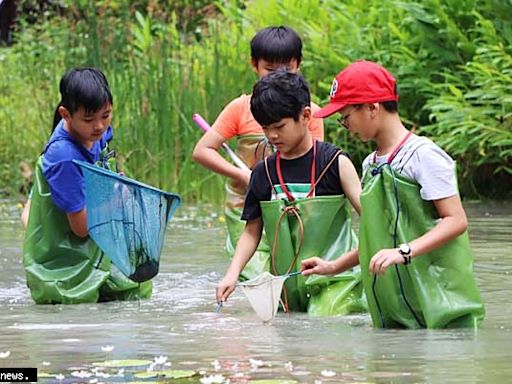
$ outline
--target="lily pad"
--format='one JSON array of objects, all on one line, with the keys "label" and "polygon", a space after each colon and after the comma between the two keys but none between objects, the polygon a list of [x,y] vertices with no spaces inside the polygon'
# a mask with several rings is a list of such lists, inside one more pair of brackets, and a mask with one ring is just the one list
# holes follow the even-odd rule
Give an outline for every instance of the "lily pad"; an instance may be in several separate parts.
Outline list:
[{"label": "lily pad", "polygon": [[45,372],[41,372],[41,371],[37,373],[37,377],[40,378],[54,378],[58,375],[57,374],[53,374]]},{"label": "lily pad", "polygon": [[156,384],[159,382],[157,381],[131,381],[127,383],[125,384]]},{"label": "lily pad", "polygon": [[96,362],[92,364],[93,366],[102,367],[115,367],[113,368],[130,367],[143,366],[148,365],[152,363],[152,361],[148,360],[129,359],[127,360],[109,360],[101,362]]},{"label": "lily pad", "polygon": [[190,370],[162,370],[164,371],[143,372],[139,372],[134,374],[134,378],[142,379],[160,377],[164,377],[168,379],[176,379],[187,378],[195,376],[197,372]]},{"label": "lily pad", "polygon": [[138,372],[133,375],[135,378],[140,379],[155,378],[159,375],[158,374],[157,372],[151,372],[141,371],[143,372]]},{"label": "lily pad", "polygon": [[260,380],[250,380],[249,383],[252,384],[297,384],[298,382],[294,380],[280,379],[264,379]]}]

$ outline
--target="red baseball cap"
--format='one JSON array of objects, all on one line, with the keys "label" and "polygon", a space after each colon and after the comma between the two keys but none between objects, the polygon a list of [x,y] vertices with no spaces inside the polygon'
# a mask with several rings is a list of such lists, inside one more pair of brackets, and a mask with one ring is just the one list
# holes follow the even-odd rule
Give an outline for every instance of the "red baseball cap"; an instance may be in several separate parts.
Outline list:
[{"label": "red baseball cap", "polygon": [[361,60],[353,63],[348,66],[339,73],[333,81],[330,92],[330,103],[315,113],[313,117],[324,118],[329,116],[349,105],[371,103],[389,101],[398,101],[398,95],[395,91],[396,85],[395,79],[385,68],[378,64],[370,61]]}]

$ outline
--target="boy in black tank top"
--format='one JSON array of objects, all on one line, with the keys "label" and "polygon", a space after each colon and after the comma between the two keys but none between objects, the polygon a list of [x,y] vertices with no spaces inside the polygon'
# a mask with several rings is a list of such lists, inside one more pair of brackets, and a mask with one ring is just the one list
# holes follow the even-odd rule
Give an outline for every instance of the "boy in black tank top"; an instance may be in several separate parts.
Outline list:
[{"label": "boy in black tank top", "polygon": [[263,225],[262,212],[260,202],[283,199],[289,201],[317,196],[345,195],[355,209],[359,212],[360,181],[352,163],[346,155],[333,145],[314,141],[309,132],[307,126],[311,113],[309,88],[302,76],[282,70],[270,74],[258,81],[254,87],[251,102],[251,110],[254,117],[262,127],[269,142],[276,148],[277,152],[258,164],[252,173],[242,217],[247,223],[238,243],[233,260],[224,277],[218,284],[216,295],[218,303],[225,301],[233,291],[240,273],[255,251],[261,236]]}]

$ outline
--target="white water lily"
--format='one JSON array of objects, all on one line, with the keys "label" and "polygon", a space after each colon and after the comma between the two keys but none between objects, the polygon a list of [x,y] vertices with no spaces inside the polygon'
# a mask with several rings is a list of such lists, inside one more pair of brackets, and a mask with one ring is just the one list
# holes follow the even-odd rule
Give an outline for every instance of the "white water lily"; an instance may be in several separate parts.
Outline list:
[{"label": "white water lily", "polygon": [[9,357],[11,352],[9,351],[5,351],[7,352],[0,352],[0,358],[5,358]]},{"label": "white water lily", "polygon": [[110,374],[102,372],[97,372],[96,375],[96,377],[106,378],[110,378],[111,376]]},{"label": "white water lily", "polygon": [[225,381],[224,375],[216,374],[215,375],[207,376],[200,378],[200,382],[203,384],[212,384],[216,383],[217,384],[224,383]]},{"label": "white water lily", "polygon": [[263,361],[261,360],[259,360],[253,359],[252,358],[250,359],[249,360],[250,365],[259,367],[263,365]]},{"label": "white water lily", "polygon": [[154,358],[154,363],[158,365],[164,364],[167,362],[168,358],[165,356],[159,356]]},{"label": "white water lily", "polygon": [[101,349],[103,352],[110,352],[114,350],[116,348],[112,345],[105,345],[107,346],[102,346]]},{"label": "white water lily", "polygon": [[96,379],[93,379],[89,380],[89,383],[94,384],[98,383],[99,380],[95,378]]},{"label": "white water lily", "polygon": [[123,368],[119,369],[116,375],[117,376],[123,377],[124,375],[125,370],[126,369]]},{"label": "white water lily", "polygon": [[284,364],[285,369],[286,369],[290,371],[294,370],[293,369],[293,365],[291,361],[288,362]]},{"label": "white water lily", "polygon": [[92,376],[92,373],[91,373],[87,371],[79,370],[81,371],[75,371],[71,372],[71,376],[77,377],[80,378],[88,378]]},{"label": "white water lily", "polygon": [[218,360],[215,360],[211,363],[215,371],[217,371],[221,369],[221,365]]},{"label": "white water lily", "polygon": [[62,381],[65,377],[64,375],[59,373],[59,374],[54,377],[59,381]]},{"label": "white water lily", "polygon": [[322,376],[327,377],[334,377],[336,374],[337,373],[331,370],[322,370],[321,373]]},{"label": "white water lily", "polygon": [[47,366],[51,365],[51,363],[46,361],[43,361],[42,364],[43,366]]},{"label": "white water lily", "polygon": [[249,362],[251,366],[251,370],[254,371],[255,371],[260,367],[264,365],[263,361],[254,359],[250,358],[252,359],[249,359]]}]

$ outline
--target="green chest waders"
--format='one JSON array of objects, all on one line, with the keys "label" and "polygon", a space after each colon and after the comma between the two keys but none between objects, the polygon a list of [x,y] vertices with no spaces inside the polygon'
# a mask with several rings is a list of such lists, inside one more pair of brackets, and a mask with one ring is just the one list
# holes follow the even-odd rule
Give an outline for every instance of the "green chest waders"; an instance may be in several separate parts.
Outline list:
[{"label": "green chest waders", "polygon": [[399,244],[408,242],[423,235],[436,225],[438,219],[433,203],[422,200],[417,183],[393,171],[387,163],[377,168],[374,164],[366,173],[363,179],[364,188],[361,197],[362,208],[359,237],[359,256],[364,286],[374,327],[385,328],[432,328],[475,327],[484,319],[484,309],[472,270],[473,262],[467,232],[461,235],[440,248],[412,259],[409,265],[393,265],[381,276],[370,275],[368,269],[371,258],[381,249],[396,248]]},{"label": "green chest waders", "polygon": [[[268,241],[271,247],[271,274],[280,275],[300,271],[301,261],[310,257],[317,256],[327,260],[334,260],[344,253],[357,247],[357,239],[352,230],[352,219],[349,205],[345,196],[318,196],[290,201],[282,200],[260,201],[263,223]],[[361,280],[361,274],[359,268],[354,269],[334,276],[311,276],[307,278],[300,275],[288,278],[285,283],[282,298],[286,310],[306,312],[314,316],[324,316],[343,315],[354,312],[361,312],[367,310]],[[316,181],[316,185],[332,162],[331,161]],[[272,186],[272,184],[267,166],[267,175]]]},{"label": "green chest waders", "polygon": [[[230,259],[232,258],[239,238],[245,227],[246,222],[240,219],[244,205],[246,189],[233,180],[229,179],[225,185],[226,195],[225,212],[228,235],[226,241],[226,249]],[[264,135],[246,135],[237,138],[237,144],[236,153],[244,162],[252,170],[258,161],[263,159],[271,153],[271,147],[267,142]],[[270,259],[270,250],[264,234],[254,255],[244,268],[240,275],[240,280],[245,280],[253,278],[266,271],[270,271],[269,267]]]},{"label": "green chest waders", "polygon": [[33,300],[39,304],[46,304],[57,303],[70,304],[120,299],[131,299],[149,297],[151,293],[151,283],[138,285],[128,280],[113,266],[108,258],[89,237],[83,238],[78,237],[71,231],[66,214],[57,209],[52,200],[50,190],[42,171],[42,155],[36,164],[35,177],[28,224],[25,235],[23,260],[27,281]]}]

